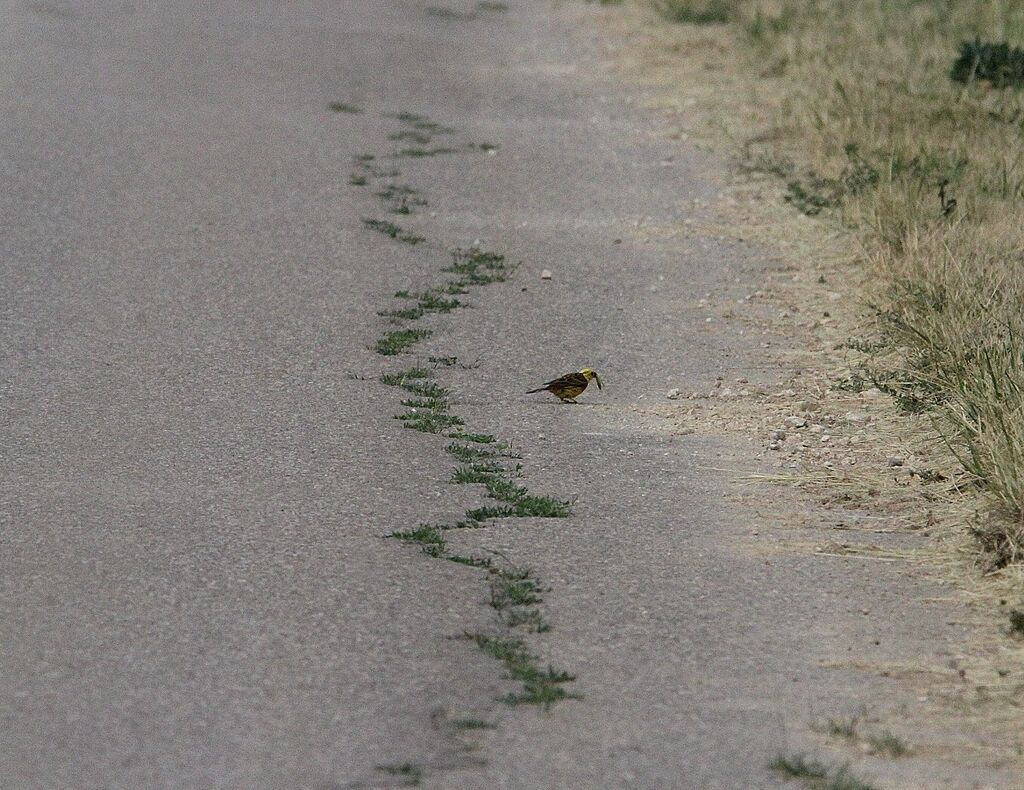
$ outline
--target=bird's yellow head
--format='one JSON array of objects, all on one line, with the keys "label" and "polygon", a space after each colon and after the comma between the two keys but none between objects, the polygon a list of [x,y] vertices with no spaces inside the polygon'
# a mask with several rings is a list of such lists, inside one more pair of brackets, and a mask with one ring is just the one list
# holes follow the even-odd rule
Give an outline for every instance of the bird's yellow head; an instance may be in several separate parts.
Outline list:
[{"label": "bird's yellow head", "polygon": [[603,389],[599,376],[596,372],[588,368],[583,368],[578,371],[588,382],[592,379],[596,381],[599,389]]}]

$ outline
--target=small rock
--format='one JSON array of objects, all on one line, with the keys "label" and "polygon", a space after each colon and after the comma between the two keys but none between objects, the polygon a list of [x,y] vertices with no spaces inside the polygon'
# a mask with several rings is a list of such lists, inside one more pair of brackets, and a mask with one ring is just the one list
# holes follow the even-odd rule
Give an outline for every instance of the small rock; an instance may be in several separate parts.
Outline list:
[{"label": "small rock", "polygon": [[666,397],[669,399],[674,400],[679,398],[682,392],[677,388],[672,388],[667,392]]},{"label": "small rock", "polygon": [[823,434],[820,439],[821,443],[826,443],[830,441],[831,440],[831,436],[827,434]]},{"label": "small rock", "polygon": [[902,467],[904,464],[904,459],[897,457],[890,457],[886,460],[889,467]]},{"label": "small rock", "polygon": [[776,397],[783,397],[783,398],[796,396],[795,390],[791,389],[785,389],[777,393],[776,392]]},{"label": "small rock", "polygon": [[844,417],[845,421],[852,424],[861,425],[868,423],[871,420],[870,415],[865,412],[859,411],[845,413]]},{"label": "small rock", "polygon": [[825,431],[825,427],[820,424],[812,424],[809,430],[813,433],[820,434]]},{"label": "small rock", "polygon": [[679,435],[689,435],[695,433],[695,429],[689,427],[685,427],[678,430]]},{"label": "small rock", "polygon": [[780,441],[785,440],[786,436],[786,432],[783,430],[776,430],[771,433],[771,439],[774,441]]},{"label": "small rock", "polygon": [[780,444],[777,442],[772,442],[768,444],[768,448],[769,450],[778,451],[780,448]]},{"label": "small rock", "polygon": [[808,400],[803,400],[798,402],[797,408],[802,411],[807,411],[809,412],[816,411],[820,408],[820,404],[814,401]]},{"label": "small rock", "polygon": [[867,399],[872,399],[881,397],[885,394],[877,387],[873,387],[862,391],[860,394],[861,397]]},{"label": "small rock", "polygon": [[547,269],[543,269],[540,275],[541,280],[542,279],[548,280],[552,279],[552,272]]},{"label": "small rock", "polygon": [[828,297],[829,301],[834,302],[839,302],[842,298],[842,294],[837,292],[829,292]]},{"label": "small rock", "polygon": [[801,428],[806,427],[807,423],[806,419],[796,416],[793,416],[786,418],[785,423],[790,426],[796,428]]}]

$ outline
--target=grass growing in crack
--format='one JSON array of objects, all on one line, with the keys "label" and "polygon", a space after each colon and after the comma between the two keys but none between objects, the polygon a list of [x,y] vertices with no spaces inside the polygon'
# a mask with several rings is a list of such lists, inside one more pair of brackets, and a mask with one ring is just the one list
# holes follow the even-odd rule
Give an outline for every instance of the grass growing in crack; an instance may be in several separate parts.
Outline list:
[{"label": "grass growing in crack", "polygon": [[452,720],[451,725],[455,730],[479,730],[486,729],[491,730],[496,729],[496,725],[485,720],[473,718],[461,718]]},{"label": "grass growing in crack", "polygon": [[378,354],[387,356],[399,354],[417,342],[430,336],[430,330],[420,329],[402,329],[388,333],[377,341],[375,348]]},{"label": "grass growing in crack", "polygon": [[415,320],[429,313],[448,313],[455,309],[466,306],[456,298],[448,298],[434,290],[430,290],[419,294],[411,294],[405,291],[402,298],[417,298],[416,306],[388,311],[380,311],[379,315],[409,320]]},{"label": "grass growing in crack", "polygon": [[356,105],[343,102],[333,102],[328,105],[328,109],[336,113],[358,114],[362,113],[362,109]]},{"label": "grass growing in crack", "polygon": [[503,255],[476,249],[457,249],[452,252],[452,264],[443,271],[460,275],[460,280],[455,283],[463,286],[474,285],[485,285],[496,282],[506,281],[514,271],[514,267],[506,263]]},{"label": "grass growing in crack", "polygon": [[467,555],[452,554],[448,553],[444,558],[455,563],[482,569],[489,569],[493,567],[493,561],[489,558],[484,558]]},{"label": "grass growing in crack", "polygon": [[478,633],[466,635],[485,653],[503,664],[512,679],[522,682],[524,687],[521,693],[512,693],[499,700],[510,705],[528,704],[541,705],[547,709],[556,702],[566,699],[581,699],[580,695],[566,691],[562,686],[575,680],[575,676],[552,668],[542,669],[538,666],[536,657],[531,654],[521,639],[497,637]]},{"label": "grass growing in crack", "polygon": [[358,174],[351,174],[348,183],[353,186],[365,186],[367,183],[367,179],[365,176]]},{"label": "grass growing in crack", "polygon": [[464,424],[463,420],[457,416],[433,410],[422,410],[395,416],[397,420],[403,421],[403,427],[426,433],[437,434],[453,426]]},{"label": "grass growing in crack", "polygon": [[425,524],[411,530],[392,532],[388,537],[394,538],[406,543],[419,544],[423,552],[431,556],[439,557],[444,554],[446,544],[440,530],[434,526]]},{"label": "grass growing in crack", "polygon": [[430,143],[432,139],[431,135],[415,129],[409,130],[408,129],[397,132],[388,135],[388,139],[392,141],[408,141],[420,145],[425,145]]},{"label": "grass growing in crack", "polygon": [[427,369],[417,366],[393,373],[382,374],[380,378],[381,383],[390,386],[403,386],[407,383],[411,383],[416,380],[428,378],[429,372]]},{"label": "grass growing in crack", "polygon": [[417,130],[429,132],[433,134],[447,134],[454,133],[454,129],[439,124],[431,120],[426,116],[414,113],[406,112],[400,112],[392,114],[386,114],[386,117],[391,117]]},{"label": "grass growing in crack", "polygon": [[404,381],[400,386],[407,391],[424,398],[429,398],[439,400],[446,400],[450,395],[450,391],[446,388],[429,379]]},{"label": "grass growing in crack", "polygon": [[402,780],[402,786],[417,786],[421,784],[424,772],[421,766],[411,763],[403,763],[391,765],[378,765],[377,770],[390,776],[397,777]]},{"label": "grass growing in crack", "polygon": [[516,568],[502,569],[492,568],[490,579],[490,604],[505,627],[512,629],[517,628],[524,628],[529,631],[539,633],[550,630],[550,626],[544,618],[539,606],[543,602],[540,583],[528,568]]},{"label": "grass growing in crack", "polygon": [[469,433],[461,431],[456,431],[449,434],[449,438],[482,444],[490,444],[498,442],[493,435],[487,434],[473,433]]},{"label": "grass growing in crack", "polygon": [[469,484],[480,483],[485,484],[497,473],[504,471],[502,467],[491,464],[482,464],[474,463],[474,464],[457,468],[452,475],[451,482],[455,484]]},{"label": "grass growing in crack", "polygon": [[813,790],[874,790],[873,786],[854,777],[847,766],[832,767],[799,754],[790,756],[779,755],[769,763],[769,768],[789,779],[797,779]]},{"label": "grass growing in crack", "polygon": [[421,236],[405,231],[399,226],[389,221],[369,218],[364,218],[362,221],[364,225],[385,235],[393,239],[407,243],[411,245],[415,245],[425,240],[425,237]]},{"label": "grass growing in crack", "polygon": [[906,741],[888,730],[882,732],[877,734],[868,735],[865,740],[875,753],[880,755],[894,758],[898,758],[907,755],[910,750]]},{"label": "grass growing in crack", "polygon": [[428,6],[425,10],[425,14],[452,21],[473,21],[476,17],[475,13],[461,11],[445,7],[433,6]]},{"label": "grass growing in crack", "polygon": [[458,149],[442,146],[436,146],[431,148],[420,146],[404,148],[396,152],[394,156],[397,157],[419,158],[458,153]]}]

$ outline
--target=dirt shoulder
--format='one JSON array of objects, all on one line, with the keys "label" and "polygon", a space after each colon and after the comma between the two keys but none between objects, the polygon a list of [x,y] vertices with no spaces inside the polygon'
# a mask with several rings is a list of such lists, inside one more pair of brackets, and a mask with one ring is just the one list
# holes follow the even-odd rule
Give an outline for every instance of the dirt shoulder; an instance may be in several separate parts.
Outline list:
[{"label": "dirt shoulder", "polygon": [[[797,371],[773,388],[724,377],[709,391],[697,391],[682,384],[667,388],[664,403],[650,409],[686,432],[755,444],[751,462],[733,470],[738,500],[751,485],[769,482],[780,500],[771,509],[778,520],[784,503],[787,523],[754,532],[747,549],[769,556],[855,557],[867,576],[896,563],[907,576],[939,583],[959,635],[957,646],[940,664],[925,655],[899,666],[857,657],[847,663],[868,675],[904,678],[918,690],[915,709],[816,722],[822,747],[850,759],[887,750],[860,732],[872,718],[877,728],[908,733],[909,760],[940,757],[952,764],[1021,769],[1024,686],[1020,670],[1024,647],[1007,635],[1008,614],[1020,597],[1022,573],[1013,567],[994,575],[984,573],[984,560],[970,531],[979,511],[988,506],[926,416],[901,413],[893,399],[861,378],[869,352],[871,275],[855,236],[833,217],[806,217],[785,200],[786,186],[779,178],[742,167],[743,144],[770,126],[757,85],[737,62],[733,34],[721,27],[672,26],[629,4],[594,15],[617,75],[636,84],[645,108],[660,114],[668,137],[734,162],[731,181],[714,202],[696,208],[698,217],[683,229],[688,235],[752,243],[769,251],[760,270],[752,272],[741,299],[706,292],[697,302],[710,322],[732,322],[771,339],[762,343],[765,367]],[[865,618],[886,618],[885,605],[864,614]],[[930,742],[913,744],[915,730]],[[936,786],[954,786],[935,774]]]}]

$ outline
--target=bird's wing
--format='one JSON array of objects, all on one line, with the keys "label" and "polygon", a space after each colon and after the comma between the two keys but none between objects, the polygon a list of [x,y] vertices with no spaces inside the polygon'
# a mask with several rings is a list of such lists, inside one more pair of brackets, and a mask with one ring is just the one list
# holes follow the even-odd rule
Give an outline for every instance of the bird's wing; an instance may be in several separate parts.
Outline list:
[{"label": "bird's wing", "polygon": [[546,383],[544,387],[558,387],[581,386],[586,387],[587,383],[587,379],[578,373],[570,373]]}]

